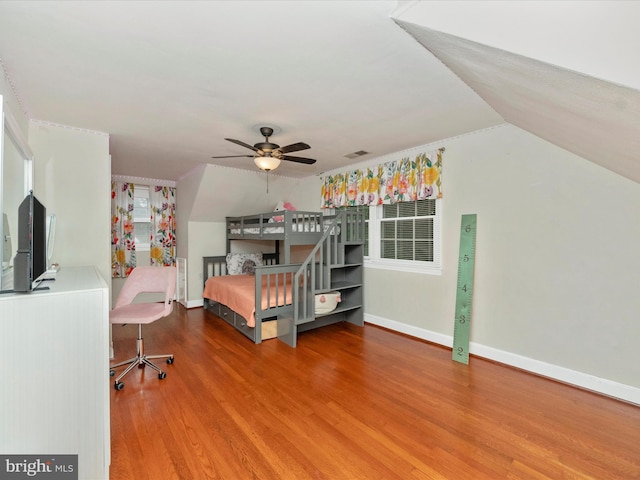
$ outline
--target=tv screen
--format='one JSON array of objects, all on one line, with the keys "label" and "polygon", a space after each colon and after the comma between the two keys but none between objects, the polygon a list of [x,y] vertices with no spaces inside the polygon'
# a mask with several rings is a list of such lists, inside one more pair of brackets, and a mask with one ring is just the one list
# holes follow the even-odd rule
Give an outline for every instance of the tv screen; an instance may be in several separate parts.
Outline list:
[{"label": "tv screen", "polygon": [[35,287],[34,283],[47,269],[46,209],[31,192],[20,205],[18,211],[18,248],[14,262],[14,292],[31,292]]}]

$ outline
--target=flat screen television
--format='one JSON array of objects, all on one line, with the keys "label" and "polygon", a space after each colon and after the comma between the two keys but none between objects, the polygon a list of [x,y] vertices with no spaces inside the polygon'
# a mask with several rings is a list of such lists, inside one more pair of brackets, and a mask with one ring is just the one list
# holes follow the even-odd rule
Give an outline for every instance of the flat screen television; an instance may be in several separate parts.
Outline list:
[{"label": "flat screen television", "polygon": [[14,259],[14,282],[13,291],[18,292],[30,292],[36,288],[40,277],[47,271],[47,248],[46,225],[47,220],[46,209],[36,198],[31,191],[20,205],[18,211],[17,253]]}]

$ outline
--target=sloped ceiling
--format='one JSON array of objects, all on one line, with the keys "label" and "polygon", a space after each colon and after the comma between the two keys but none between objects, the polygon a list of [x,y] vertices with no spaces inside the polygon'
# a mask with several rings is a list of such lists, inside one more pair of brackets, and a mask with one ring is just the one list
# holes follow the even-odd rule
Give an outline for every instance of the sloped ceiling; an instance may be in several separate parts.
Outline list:
[{"label": "sloped ceiling", "polygon": [[404,2],[397,14],[396,22],[449,68],[508,122],[560,147],[635,181],[640,182],[640,69],[634,46],[640,44],[637,23],[640,19],[640,2],[484,2],[454,1],[450,2]]},{"label": "sloped ceiling", "polygon": [[437,57],[480,96],[508,122],[556,145],[635,181],[640,183],[640,91],[600,80],[542,62],[403,22],[397,22]]},{"label": "sloped ceiling", "polygon": [[[635,51],[639,42],[640,2],[585,2],[575,1],[469,2],[305,1],[126,2],[0,1],[0,60],[28,118],[109,133],[114,174],[175,180],[209,163],[255,171],[251,158],[210,159],[211,155],[245,155],[252,152],[223,139],[234,138],[252,144],[262,140],[257,129],[264,124],[278,127],[271,140],[282,145],[303,141],[312,147],[299,155],[318,159],[313,167],[284,162],[276,173],[283,176],[304,177],[383,155],[508,122],[639,183],[640,73]],[[361,149],[369,155],[351,160],[344,156]]]}]

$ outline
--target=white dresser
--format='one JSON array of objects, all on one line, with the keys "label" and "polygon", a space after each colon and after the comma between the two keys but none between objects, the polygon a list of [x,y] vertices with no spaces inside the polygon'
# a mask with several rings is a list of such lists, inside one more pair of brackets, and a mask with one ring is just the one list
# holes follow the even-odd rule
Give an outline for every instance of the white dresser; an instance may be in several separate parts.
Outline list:
[{"label": "white dresser", "polygon": [[110,462],[109,355],[109,294],[107,284],[94,267],[60,267],[55,281],[44,282],[51,289],[24,294],[0,294],[0,450],[1,454],[44,455],[78,454],[78,479],[108,479]]}]

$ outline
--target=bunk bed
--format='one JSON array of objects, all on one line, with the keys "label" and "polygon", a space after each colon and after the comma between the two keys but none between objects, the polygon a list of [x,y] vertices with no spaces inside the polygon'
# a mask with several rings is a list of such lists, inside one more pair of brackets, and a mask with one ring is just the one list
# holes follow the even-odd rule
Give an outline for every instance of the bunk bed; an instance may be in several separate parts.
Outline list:
[{"label": "bunk bed", "polygon": [[290,255],[292,245],[313,245],[318,242],[324,232],[329,226],[331,217],[325,216],[321,213],[289,210],[285,210],[246,216],[226,218],[227,253],[230,252],[232,240],[271,240],[275,242],[276,254],[280,255],[280,241],[283,245],[283,263],[289,264],[291,260]]},{"label": "bunk bed", "polygon": [[[227,255],[203,257],[204,306],[230,324],[254,342],[259,344],[264,339],[276,337],[295,348],[299,332],[342,321],[363,325],[362,286],[364,235],[364,218],[360,213],[344,211],[329,216],[316,212],[284,211],[237,217],[228,217],[226,223]],[[258,256],[231,253],[231,242],[238,240],[270,240],[274,242],[275,252]],[[308,245],[311,250],[302,263],[291,263],[291,246]],[[253,264],[246,274],[239,271],[234,256]],[[332,308],[324,308],[330,303]]]}]

